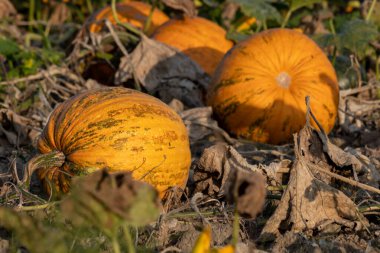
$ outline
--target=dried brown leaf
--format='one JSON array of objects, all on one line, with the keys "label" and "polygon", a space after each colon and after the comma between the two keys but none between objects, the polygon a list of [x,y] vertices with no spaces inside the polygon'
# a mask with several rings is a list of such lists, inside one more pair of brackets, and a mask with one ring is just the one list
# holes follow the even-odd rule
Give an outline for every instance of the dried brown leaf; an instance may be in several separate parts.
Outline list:
[{"label": "dried brown leaf", "polygon": [[239,8],[239,5],[236,3],[232,2],[229,2],[225,3],[221,17],[222,17],[223,23],[226,27],[228,27],[230,26],[233,19],[234,19]]},{"label": "dried brown leaf", "polygon": [[261,173],[257,172],[253,172],[249,170],[243,170],[239,169],[233,171],[231,177],[226,186],[226,194],[227,200],[231,203],[235,203],[238,213],[243,217],[252,219],[256,218],[257,214],[261,212],[265,203],[266,193],[266,179]]},{"label": "dried brown leaf", "polygon": [[249,164],[247,162],[234,148],[224,143],[219,143],[204,150],[200,159],[195,163],[193,179],[195,186],[195,192],[202,192],[212,197],[221,197],[225,195],[226,187],[226,183],[231,180],[236,170],[245,170],[252,171],[257,169],[256,167]]},{"label": "dried brown leaf", "polygon": [[0,127],[0,131],[6,136],[9,143],[16,146],[22,144],[29,144],[39,135],[39,131],[35,130],[39,128],[37,128],[36,123],[32,120],[28,118],[19,115],[13,111],[8,109],[0,109],[0,120],[1,124]]},{"label": "dried brown leaf", "polygon": [[12,3],[7,0],[0,0],[0,19],[4,19],[16,14],[17,12],[15,8]]},{"label": "dried brown leaf", "polygon": [[61,25],[69,18],[70,14],[70,10],[65,3],[58,3],[54,8],[53,12],[48,22],[51,25]]},{"label": "dried brown leaf", "polygon": [[118,218],[125,220],[128,224],[136,226],[143,226],[155,219],[159,213],[160,202],[157,191],[151,186],[142,182],[133,180],[132,176],[130,172],[121,172],[110,174],[105,170],[101,170],[84,177],[78,177],[73,180],[72,194],[62,204],[63,213],[69,218],[73,219],[79,225],[87,223],[95,225],[101,228],[110,230],[117,229]]},{"label": "dried brown leaf", "polygon": [[[237,141],[230,137],[229,134],[219,127],[217,121],[212,118],[212,107],[202,107],[200,108],[195,108],[183,111],[180,114],[188,130],[189,134],[190,142],[192,145],[196,145],[198,143],[203,143],[209,146],[214,142],[225,142],[229,144],[233,144],[237,142]],[[204,147],[199,149],[203,151]]]},{"label": "dried brown leaf", "polygon": [[299,133],[295,135],[295,151],[296,159],[291,169],[289,182],[285,192],[282,197],[281,201],[275,212],[267,222],[261,234],[260,239],[264,241],[272,240],[287,231],[296,232],[300,232],[310,230],[316,230],[320,232],[334,224],[345,226],[354,229],[360,229],[369,224],[359,212],[354,202],[342,192],[329,185],[330,179],[325,177],[323,171],[329,172],[334,165],[330,165],[327,161],[326,155],[338,161],[336,155],[344,157],[339,161],[341,165],[347,164],[348,154],[338,151],[337,147],[330,145],[323,145],[328,143],[327,136],[322,132],[316,132],[307,121],[306,125]]},{"label": "dried brown leaf", "polygon": [[182,101],[187,107],[198,107],[203,105],[203,99],[209,80],[209,78],[198,65],[189,58],[179,51],[164,44],[148,38],[142,35],[142,40],[131,54],[122,58],[118,70],[115,75],[115,83],[122,83],[132,78],[136,80],[151,94],[157,96],[167,103],[175,98]]},{"label": "dried brown leaf", "polygon": [[194,1],[190,0],[162,0],[163,3],[167,6],[173,9],[178,10],[184,13],[186,16],[193,17],[197,16],[197,12],[196,7]]}]

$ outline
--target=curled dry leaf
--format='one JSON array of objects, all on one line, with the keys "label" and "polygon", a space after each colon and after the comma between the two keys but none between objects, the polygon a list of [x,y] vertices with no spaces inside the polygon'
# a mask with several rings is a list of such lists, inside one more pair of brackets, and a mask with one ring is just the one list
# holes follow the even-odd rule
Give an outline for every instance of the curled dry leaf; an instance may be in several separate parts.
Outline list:
[{"label": "curled dry leaf", "polygon": [[180,113],[180,115],[187,128],[189,133],[190,143],[194,151],[193,156],[199,157],[205,148],[210,146],[216,142],[225,142],[229,144],[233,144],[237,142],[237,141],[230,137],[229,134],[219,127],[217,122],[212,117],[212,107],[200,107],[186,110]]},{"label": "curled dry leaf", "polygon": [[376,96],[376,91],[379,89],[380,85],[376,80],[369,80],[368,85],[361,87],[354,88],[341,91],[340,96],[339,105],[340,109],[338,114],[339,118],[339,124],[343,131],[351,136],[356,134],[355,139],[354,137],[355,142],[359,141],[358,144],[362,146],[367,145],[377,145],[379,138],[366,138],[364,137],[373,131],[372,135],[378,135],[378,129],[380,125],[380,102]]},{"label": "curled dry leaf", "polygon": [[206,149],[205,149],[200,159],[196,162],[195,162],[193,179],[195,187],[195,192],[202,192],[207,194],[212,197],[221,197],[225,195],[226,185],[236,170],[242,170],[253,171],[257,169],[256,167],[249,164],[247,162],[234,148],[224,143],[219,143]]},{"label": "curled dry leaf", "polygon": [[65,3],[58,3],[54,8],[54,10],[48,22],[51,25],[60,25],[64,23],[70,16],[70,10]]},{"label": "curled dry leaf", "polygon": [[133,78],[137,81],[151,94],[157,96],[167,104],[174,98],[181,100],[187,107],[198,107],[203,105],[203,99],[209,80],[207,76],[199,66],[189,58],[179,51],[164,44],[150,39],[143,35],[141,41],[130,55],[122,58],[118,70],[115,75],[115,83],[121,83]]},{"label": "curled dry leaf", "polygon": [[231,203],[235,203],[239,215],[243,217],[252,219],[256,218],[257,214],[261,212],[265,203],[266,193],[266,180],[264,176],[259,172],[254,172],[247,170],[238,169],[232,171],[231,179],[228,182],[226,186],[227,189],[226,194],[227,200]]},{"label": "curled dry leaf", "polygon": [[182,11],[186,16],[193,17],[197,16],[197,12],[196,7],[194,1],[190,0],[162,0],[163,3],[167,6],[176,10]]},{"label": "curled dry leaf", "polygon": [[143,226],[154,220],[158,217],[159,213],[160,202],[157,191],[151,186],[142,182],[133,180],[131,173],[125,172],[109,174],[106,170],[101,170],[84,177],[79,177],[74,179],[72,193],[62,204],[63,213],[77,225],[90,224],[94,225],[102,229],[107,229],[111,231],[118,228],[118,225],[122,219],[129,224],[135,226]]},{"label": "curled dry leaf", "polygon": [[8,0],[0,0],[0,20],[2,19],[9,18],[11,16],[16,14],[17,12],[15,8],[12,3]]},{"label": "curled dry leaf", "polygon": [[307,122],[306,126],[295,136],[295,160],[290,172],[290,178],[285,192],[282,197],[281,201],[275,212],[267,222],[260,236],[260,240],[265,241],[281,236],[282,232],[290,231],[293,232],[299,232],[307,230],[316,230],[320,232],[334,224],[345,226],[354,229],[359,229],[369,224],[366,220],[359,212],[354,202],[342,192],[329,185],[330,179],[320,174],[323,170],[328,171],[338,164],[332,165],[328,164],[325,155],[329,155],[330,159],[338,161],[337,155],[343,159],[337,163],[341,166],[346,163],[349,156],[343,152],[337,152],[338,147],[330,145],[324,146],[323,143],[326,143],[327,137],[323,132],[316,132]]},{"label": "curled dry leaf", "polygon": [[228,28],[231,24],[232,20],[236,17],[236,14],[239,8],[239,5],[236,3],[232,2],[228,2],[224,4],[224,6],[223,11],[221,16],[223,21],[223,24]]},{"label": "curled dry leaf", "polygon": [[18,114],[11,110],[7,109],[0,109],[0,133],[4,134],[9,142],[9,143],[13,145],[30,144],[39,134],[38,128],[33,120],[29,119]]}]

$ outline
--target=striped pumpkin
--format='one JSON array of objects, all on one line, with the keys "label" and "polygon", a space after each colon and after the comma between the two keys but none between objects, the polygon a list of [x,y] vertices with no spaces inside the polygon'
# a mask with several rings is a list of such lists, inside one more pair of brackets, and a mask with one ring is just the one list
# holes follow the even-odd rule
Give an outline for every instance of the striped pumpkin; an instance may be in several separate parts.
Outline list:
[{"label": "striped pumpkin", "polygon": [[69,188],[70,175],[86,174],[106,167],[111,171],[131,171],[135,179],[141,180],[149,183],[156,187],[162,197],[169,188],[175,186],[184,188],[187,181],[191,159],[187,131],[180,117],[168,106],[159,100],[149,95],[134,90],[117,87],[87,91],[71,98],[58,106],[52,113],[38,140],[38,148],[42,154],[59,151],[64,155],[65,159],[62,167],[48,167],[38,170],[40,178],[53,183],[56,191],[68,192]]},{"label": "striped pumpkin", "polygon": [[339,89],[335,70],[322,50],[309,38],[300,32],[288,29],[273,29],[256,34],[241,42],[228,52],[216,71],[208,91],[208,101],[223,126],[229,131],[239,137],[255,141],[276,144],[286,143],[292,139],[292,134],[298,131],[304,126],[306,109],[305,97],[310,95],[311,108],[326,132],[330,132],[334,125],[337,113],[339,96]]},{"label": "striped pumpkin", "polygon": [[[133,1],[127,1],[116,4],[116,8],[118,19],[123,23],[128,23],[137,28],[143,30],[150,14],[152,6],[148,4],[143,2]],[[103,29],[103,22],[99,22],[106,19],[108,19],[112,24],[116,25],[116,21],[113,15],[111,6],[106,6],[93,14],[89,19],[89,31],[94,33],[99,31]],[[152,33],[159,26],[169,20],[169,17],[164,13],[158,9],[155,9],[151,17],[150,26],[146,32],[148,35]]]}]

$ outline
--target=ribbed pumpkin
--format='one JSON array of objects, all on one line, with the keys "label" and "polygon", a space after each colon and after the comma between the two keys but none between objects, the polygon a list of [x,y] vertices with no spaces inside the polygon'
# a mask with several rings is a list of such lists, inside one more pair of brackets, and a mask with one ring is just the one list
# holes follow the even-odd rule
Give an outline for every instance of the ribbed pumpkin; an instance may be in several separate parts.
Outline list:
[{"label": "ribbed pumpkin", "polygon": [[191,159],[187,131],[181,119],[174,110],[159,100],[149,95],[129,89],[117,87],[87,91],[71,98],[58,106],[52,113],[43,131],[38,140],[38,148],[42,154],[57,151],[63,152],[66,160],[61,167],[45,168],[39,170],[40,179],[48,179],[54,183],[57,191],[67,192],[69,188],[69,175],[87,174],[98,169],[107,168],[111,171],[132,171],[135,179],[141,180],[149,183],[156,187],[162,197],[167,189],[174,186],[184,188],[187,181]]},{"label": "ribbed pumpkin", "polygon": [[157,40],[178,49],[197,63],[203,68],[206,73],[212,75],[216,67],[223,57],[226,52],[233,46],[232,42],[226,39],[226,34],[225,30],[216,24],[206,19],[199,17],[190,18],[185,16],[183,19],[173,19],[165,23],[161,26],[157,28],[152,37]]},{"label": "ribbed pumpkin", "polygon": [[213,108],[214,112],[221,123],[226,129],[237,136],[255,141],[276,144],[280,144],[290,141],[293,134],[304,126],[306,109],[305,97],[310,95],[311,108],[326,132],[330,132],[334,125],[338,108],[339,90],[335,70],[322,50],[309,38],[300,32],[288,29],[271,29],[252,36],[236,45],[233,49],[228,52],[216,71],[208,92],[208,102]]},{"label": "ribbed pumpkin", "polygon": [[[139,29],[143,29],[146,22],[150,14],[152,6],[146,3],[142,2],[134,1],[129,2],[122,2],[117,4],[116,8],[118,15],[119,20],[123,23],[129,23]],[[106,6],[100,10],[90,17],[89,22],[89,31],[94,33],[98,32],[102,29],[104,25],[101,20],[107,19],[113,24],[117,24],[113,16],[112,10],[111,6]],[[169,20],[169,17],[164,13],[158,9],[155,9],[152,15],[151,22],[150,26],[147,32],[148,35],[152,33],[157,27]]]}]

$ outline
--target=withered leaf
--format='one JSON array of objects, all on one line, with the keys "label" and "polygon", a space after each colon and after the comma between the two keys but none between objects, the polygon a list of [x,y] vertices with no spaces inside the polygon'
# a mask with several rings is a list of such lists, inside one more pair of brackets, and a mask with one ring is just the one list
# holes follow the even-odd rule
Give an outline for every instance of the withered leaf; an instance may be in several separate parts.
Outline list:
[{"label": "withered leaf", "polygon": [[359,212],[354,202],[342,192],[328,184],[330,181],[315,172],[330,169],[324,157],[323,145],[316,143],[320,135],[307,123],[305,127],[295,136],[295,152],[296,158],[290,172],[290,177],[288,185],[276,210],[266,224],[260,236],[260,240],[265,241],[272,240],[287,231],[296,232],[301,232],[307,230],[314,230],[321,231],[331,224],[337,224],[354,229],[357,224],[369,225],[367,221]]},{"label": "withered leaf", "polygon": [[63,212],[67,218],[72,220],[77,226],[90,225],[94,225],[107,234],[115,233],[121,223],[126,222],[131,225],[136,226],[142,226],[158,218],[160,202],[157,191],[151,186],[142,182],[133,180],[132,176],[130,172],[120,172],[111,174],[104,170],[100,170],[93,173],[87,176],[75,178],[73,181],[72,193],[68,198],[63,201],[62,206]]},{"label": "withered leaf", "polygon": [[261,212],[265,203],[266,193],[266,179],[261,173],[248,170],[237,169],[232,171],[232,174],[230,179],[226,185],[227,190],[225,191],[227,199],[230,203],[235,203],[236,209],[241,216],[247,218],[256,218],[257,214]]},{"label": "withered leaf", "polygon": [[256,170],[256,167],[249,164],[247,162],[234,148],[224,143],[219,143],[204,150],[200,159],[196,162],[195,162],[193,179],[195,186],[195,192],[202,192],[207,194],[212,197],[220,197],[225,195],[225,187],[227,182],[230,181],[235,170],[247,170],[251,171]]},{"label": "withered leaf", "polygon": [[187,16],[191,17],[195,17],[197,14],[196,6],[195,5],[194,1],[190,0],[162,0],[163,3],[169,7],[174,9],[177,10],[181,11]]},{"label": "withered leaf", "polygon": [[237,143],[235,142],[237,141],[230,137],[229,134],[219,127],[217,121],[212,118],[212,107],[200,107],[186,110],[180,113],[180,115],[187,128],[189,133],[190,142],[193,146],[198,142],[207,142],[207,144],[212,143],[208,139],[212,138],[215,142],[218,141],[225,142],[229,144]]},{"label": "withered leaf", "polygon": [[185,55],[177,50],[162,43],[148,38],[147,36],[142,36],[141,42],[130,55],[122,58],[118,70],[115,75],[115,83],[122,83],[129,79],[133,78],[139,82],[150,94],[157,96],[167,103],[175,98],[181,101],[188,107],[196,107],[204,105],[203,99],[207,86],[209,82],[209,78],[199,66]]},{"label": "withered leaf", "polygon": [[17,212],[8,208],[0,207],[0,227],[3,227],[13,232],[15,237],[20,242],[28,249],[28,252],[35,253],[49,253],[54,248],[54,252],[61,253],[69,252],[68,246],[63,239],[63,232],[57,229],[53,232],[45,227],[39,222],[32,218],[29,214],[25,213]]},{"label": "withered leaf", "polygon": [[3,19],[8,18],[12,15],[15,15],[17,12],[15,8],[12,3],[8,0],[0,0],[0,19]]},{"label": "withered leaf", "polygon": [[39,134],[37,130],[36,122],[28,118],[22,116],[9,109],[0,109],[0,131],[6,136],[9,143],[13,145],[28,144],[32,142]]},{"label": "withered leaf", "polygon": [[58,3],[54,8],[54,10],[49,20],[49,24],[52,25],[60,25],[62,24],[69,18],[70,14],[70,10],[65,3]]},{"label": "withered leaf", "polygon": [[231,2],[226,2],[226,3],[224,6],[223,11],[221,16],[224,24],[225,26],[229,27],[233,19],[234,19],[239,8],[239,6],[237,3]]}]

